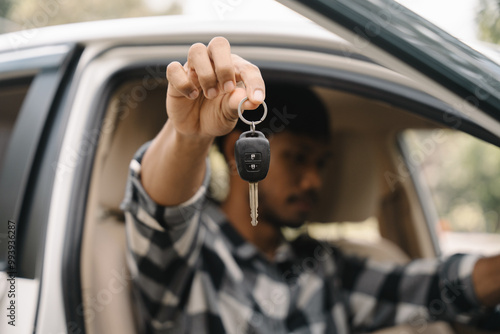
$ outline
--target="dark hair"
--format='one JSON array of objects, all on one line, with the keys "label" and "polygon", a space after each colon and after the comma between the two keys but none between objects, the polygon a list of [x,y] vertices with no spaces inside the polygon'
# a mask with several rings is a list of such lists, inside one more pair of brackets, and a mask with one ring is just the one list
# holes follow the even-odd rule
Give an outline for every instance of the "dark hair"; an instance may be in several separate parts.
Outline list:
[{"label": "dark hair", "polygon": [[[286,130],[295,134],[303,135],[322,140],[327,140],[330,136],[330,126],[328,113],[324,105],[317,95],[309,87],[285,83],[266,83],[266,96],[265,101],[268,108],[268,114],[264,121],[256,126],[256,129],[262,132],[268,137]],[[244,117],[249,121],[258,121],[262,116],[262,106],[254,111],[250,110],[244,112]],[[235,129],[242,132],[250,130],[250,126],[239,120]],[[222,151],[224,137],[217,138],[217,144]]]}]

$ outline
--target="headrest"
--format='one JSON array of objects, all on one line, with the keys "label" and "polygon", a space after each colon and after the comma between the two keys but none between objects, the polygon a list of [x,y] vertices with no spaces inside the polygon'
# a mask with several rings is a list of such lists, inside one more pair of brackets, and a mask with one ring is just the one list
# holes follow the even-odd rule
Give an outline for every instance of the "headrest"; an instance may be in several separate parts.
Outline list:
[{"label": "headrest", "polygon": [[363,221],[374,215],[377,205],[377,200],[379,192],[379,163],[373,137],[369,134],[350,132],[346,133],[334,133],[332,140],[333,156],[329,165],[326,169],[325,179],[318,207],[312,215],[310,220],[314,222],[352,222]]},{"label": "headrest", "polygon": [[[148,90],[145,97],[140,96],[140,101],[134,99],[134,88],[141,84],[140,82],[135,84],[129,84],[118,90],[110,102],[103,128],[103,139],[99,145],[105,145],[102,156],[103,161],[99,187],[99,203],[105,210],[120,211],[119,207],[124,195],[129,165],[132,158],[141,145],[150,140],[159,132],[166,120],[167,116],[164,108],[166,87],[163,85],[154,90]],[[124,100],[124,96],[129,97]]]}]

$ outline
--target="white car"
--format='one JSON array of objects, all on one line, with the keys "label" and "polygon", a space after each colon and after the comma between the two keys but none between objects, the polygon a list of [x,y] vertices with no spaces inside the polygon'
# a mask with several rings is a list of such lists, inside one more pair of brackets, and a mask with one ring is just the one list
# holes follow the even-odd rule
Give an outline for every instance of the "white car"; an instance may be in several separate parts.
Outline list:
[{"label": "white car", "polygon": [[[483,217],[480,201],[459,204],[447,199],[453,215],[443,216],[443,181],[449,170],[439,171],[454,160],[453,171],[466,173],[456,176],[463,190],[490,183],[487,179],[472,184],[459,154],[467,150],[458,146],[465,136],[487,148],[487,158],[479,164],[491,166],[485,173],[495,179],[499,176],[500,116],[500,65],[392,1],[286,1],[282,2],[311,19],[223,19],[203,20],[181,16],[155,17],[94,22],[38,29],[37,38],[25,39],[22,31],[0,36],[0,267],[0,333],[137,333],[138,325],[125,258],[125,237],[124,216],[119,207],[123,197],[129,162],[140,145],[153,138],[165,122],[165,66],[173,60],[184,61],[189,47],[196,42],[208,43],[214,36],[225,36],[231,43],[233,52],[258,65],[267,82],[290,82],[312,86],[329,108],[332,121],[334,154],[321,204],[312,220],[331,224],[309,224],[305,231],[316,237],[329,239],[348,252],[403,263],[412,258],[433,258],[470,244],[468,251],[500,253],[499,231],[480,227],[500,215],[493,208]],[[469,333],[468,329],[458,324],[413,324],[393,330],[399,333]],[[220,191],[223,179],[213,180],[214,191]],[[215,172],[219,168],[214,154]]]}]

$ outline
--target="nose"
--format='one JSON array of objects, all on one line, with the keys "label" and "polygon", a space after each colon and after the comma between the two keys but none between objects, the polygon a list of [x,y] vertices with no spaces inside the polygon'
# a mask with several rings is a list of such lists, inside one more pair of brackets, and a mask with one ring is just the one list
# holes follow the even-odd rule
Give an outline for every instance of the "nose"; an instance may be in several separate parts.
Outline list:
[{"label": "nose", "polygon": [[304,190],[318,190],[322,187],[323,181],[320,170],[315,166],[309,166],[309,167],[305,169],[304,173],[301,180],[301,188]]}]

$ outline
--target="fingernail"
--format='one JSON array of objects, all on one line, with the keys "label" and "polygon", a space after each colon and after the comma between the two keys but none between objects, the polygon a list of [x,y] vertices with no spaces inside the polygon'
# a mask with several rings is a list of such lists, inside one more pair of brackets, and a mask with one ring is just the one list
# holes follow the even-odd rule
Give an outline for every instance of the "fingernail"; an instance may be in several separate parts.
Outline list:
[{"label": "fingernail", "polygon": [[189,94],[189,98],[191,99],[195,99],[197,98],[199,93],[198,90],[194,90]]},{"label": "fingernail", "polygon": [[233,82],[232,81],[228,81],[224,83],[224,91],[227,93],[232,92],[234,90],[235,86]]},{"label": "fingernail", "polygon": [[264,99],[264,94],[262,90],[258,89],[256,91],[255,89],[253,96],[254,100],[259,101],[257,102],[262,102]]},{"label": "fingernail", "polygon": [[215,88],[210,88],[207,92],[207,97],[210,99],[212,99],[216,97],[217,96],[217,92]]}]

